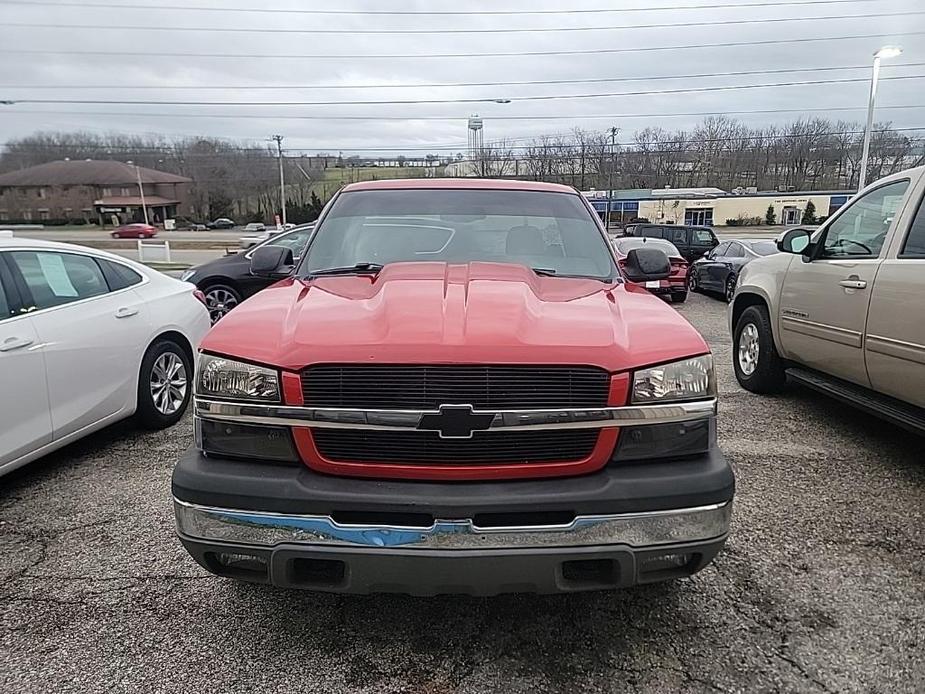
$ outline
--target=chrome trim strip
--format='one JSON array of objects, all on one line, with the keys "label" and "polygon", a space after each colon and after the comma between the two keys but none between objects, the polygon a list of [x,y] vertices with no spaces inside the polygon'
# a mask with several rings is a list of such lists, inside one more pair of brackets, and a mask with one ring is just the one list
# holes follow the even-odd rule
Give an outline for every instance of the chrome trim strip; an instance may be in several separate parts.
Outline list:
[{"label": "chrome trim strip", "polygon": [[807,336],[858,348],[862,347],[862,333],[857,331],[790,316],[781,316],[781,323],[783,328]]},{"label": "chrome trim strip", "polygon": [[921,364],[925,364],[925,346],[915,343],[874,335],[867,335],[865,343],[867,350],[877,353],[896,358]]},{"label": "chrome trim strip", "polygon": [[192,504],[173,498],[178,532],[195,540],[271,547],[285,542],[306,545],[380,547],[400,547],[408,549],[493,549],[519,547],[621,544],[638,547],[713,539],[728,533],[732,510],[732,501],[692,508],[621,514],[578,516],[566,525],[479,528],[471,519],[437,520],[428,528],[386,525],[350,525],[337,523],[328,515],[295,515],[216,508]]},{"label": "chrome trim strip", "polygon": [[[270,404],[219,401],[197,397],[195,401],[195,415],[204,419],[263,425],[386,430],[417,430],[422,416],[440,414],[439,410],[399,410],[324,408]],[[509,410],[490,412],[473,410],[473,414],[492,414],[493,418],[487,430],[531,430],[599,428],[685,422],[716,415],[716,397],[705,400],[661,404],[579,409]]]}]

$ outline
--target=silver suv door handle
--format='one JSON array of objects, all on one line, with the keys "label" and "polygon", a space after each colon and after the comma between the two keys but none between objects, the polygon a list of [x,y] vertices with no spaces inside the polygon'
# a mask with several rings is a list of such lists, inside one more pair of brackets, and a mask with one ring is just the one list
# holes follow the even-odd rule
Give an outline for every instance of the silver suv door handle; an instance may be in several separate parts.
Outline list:
[{"label": "silver suv door handle", "polygon": [[0,343],[0,352],[5,352],[23,348],[33,344],[33,340],[28,338],[20,338],[12,337]]},{"label": "silver suv door handle", "polygon": [[840,281],[839,283],[841,287],[852,289],[863,289],[867,287],[867,282],[858,278],[848,278]]},{"label": "silver suv door handle", "polygon": [[123,307],[118,309],[114,316],[117,318],[125,318],[133,316],[138,313],[138,309],[132,308]]}]

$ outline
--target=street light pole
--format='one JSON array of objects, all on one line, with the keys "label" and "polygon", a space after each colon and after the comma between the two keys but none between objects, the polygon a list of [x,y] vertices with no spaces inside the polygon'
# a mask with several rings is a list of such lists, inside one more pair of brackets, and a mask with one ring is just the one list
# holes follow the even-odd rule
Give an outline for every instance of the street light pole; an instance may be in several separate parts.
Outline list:
[{"label": "street light pole", "polygon": [[869,155],[870,144],[872,133],[876,93],[879,80],[880,64],[882,59],[899,56],[902,52],[902,48],[898,46],[884,46],[874,53],[868,106],[866,127],[864,133],[859,179],[858,190],[863,189],[866,183]]},{"label": "street light pole", "polygon": [[286,202],[285,191],[284,172],[282,154],[282,148],[281,144],[284,136],[278,135],[274,135],[271,139],[277,143],[280,186],[281,222],[285,227],[286,223]]},{"label": "street light pole", "polygon": [[610,132],[610,164],[608,174],[607,208],[605,216],[605,228],[609,234],[611,215],[613,184],[613,174],[615,163],[615,140],[617,131],[617,127],[611,127]]}]

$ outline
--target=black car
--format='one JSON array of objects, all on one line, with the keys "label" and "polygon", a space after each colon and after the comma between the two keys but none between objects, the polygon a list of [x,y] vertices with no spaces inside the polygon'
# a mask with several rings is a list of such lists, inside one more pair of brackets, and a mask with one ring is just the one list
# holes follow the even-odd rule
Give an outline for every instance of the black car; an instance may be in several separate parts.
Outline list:
[{"label": "black car", "polygon": [[209,222],[206,226],[210,229],[229,229],[233,228],[237,225],[233,220],[226,218],[219,218]]},{"label": "black car", "polygon": [[182,274],[180,279],[195,284],[205,295],[207,305],[213,324],[242,301],[273,283],[275,280],[256,277],[250,273],[250,259],[256,249],[265,246],[274,245],[290,247],[297,259],[306,245],[314,229],[314,224],[308,224],[277,234],[250,248],[191,268]]},{"label": "black car", "polygon": [[689,291],[706,291],[722,293],[727,302],[731,300],[735,291],[738,275],[744,265],[756,258],[771,255],[778,252],[775,242],[770,240],[734,240],[723,242],[692,264],[688,275]]},{"label": "black car", "polygon": [[643,223],[627,225],[624,229],[623,236],[658,238],[662,238],[672,243],[690,264],[718,245],[718,240],[711,228],[699,226],[673,225]]}]

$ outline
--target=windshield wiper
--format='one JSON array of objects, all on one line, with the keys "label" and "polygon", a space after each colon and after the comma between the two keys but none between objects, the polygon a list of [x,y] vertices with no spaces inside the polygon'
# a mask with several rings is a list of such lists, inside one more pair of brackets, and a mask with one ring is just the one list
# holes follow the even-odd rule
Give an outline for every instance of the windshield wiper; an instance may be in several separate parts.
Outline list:
[{"label": "windshield wiper", "polygon": [[559,273],[554,269],[548,268],[542,268],[534,267],[530,269],[536,274],[542,276],[555,276]]},{"label": "windshield wiper", "polygon": [[385,267],[381,264],[368,262],[361,262],[351,266],[328,268],[310,271],[308,276],[320,276],[343,275],[377,273]]},{"label": "windshield wiper", "polygon": [[589,279],[604,282],[608,282],[612,281],[612,277],[601,277],[592,275],[578,274],[563,274],[554,269],[548,268],[541,268],[535,267],[530,269],[537,275],[541,276],[580,279]]}]

